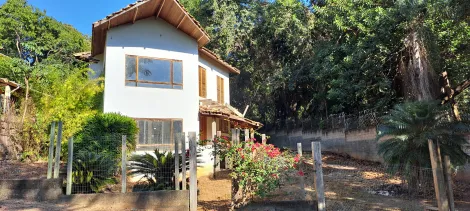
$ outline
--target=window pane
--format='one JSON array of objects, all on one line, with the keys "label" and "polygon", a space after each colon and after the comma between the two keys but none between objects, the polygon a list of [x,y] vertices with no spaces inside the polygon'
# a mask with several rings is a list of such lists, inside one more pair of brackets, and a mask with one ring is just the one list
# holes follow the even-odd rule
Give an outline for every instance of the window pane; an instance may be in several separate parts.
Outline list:
[{"label": "window pane", "polygon": [[140,87],[144,87],[159,88],[170,88],[173,87],[169,84],[159,84],[143,83],[137,83],[137,86]]},{"label": "window pane", "polygon": [[131,86],[135,87],[136,86],[136,82],[130,81],[126,81],[125,85],[127,86]]},{"label": "window pane", "polygon": [[176,134],[181,133],[182,133],[182,121],[180,120],[173,120],[173,137],[176,138]]},{"label": "window pane", "polygon": [[130,56],[126,55],[125,66],[126,64],[126,70],[125,68],[126,74],[126,80],[135,80],[136,78],[136,68],[135,70],[136,64],[136,57],[134,56]]},{"label": "window pane", "polygon": [[158,121],[152,121],[154,122],[150,122],[152,133],[152,137],[151,144],[160,144],[162,139],[162,122]]},{"label": "window pane", "polygon": [[174,61],[173,64],[173,83],[177,83],[182,84],[183,82],[183,69],[182,62],[180,61]]},{"label": "window pane", "polygon": [[183,89],[183,87],[179,85],[174,85],[173,88],[176,89]]},{"label": "window pane", "polygon": [[163,122],[163,127],[162,131],[163,133],[163,137],[162,144],[170,144],[171,142],[171,121],[169,120]]},{"label": "window pane", "polygon": [[140,80],[156,82],[170,82],[171,78],[170,74],[171,72],[170,65],[171,67],[171,62],[167,60],[161,60],[146,58],[139,58],[139,65],[138,63],[139,74],[138,79]]},{"label": "window pane", "polygon": [[137,125],[139,129],[139,133],[138,142],[140,144],[144,144],[148,143],[146,142],[145,133],[146,135],[145,130],[145,121],[143,121],[139,120],[138,122],[137,120]]}]

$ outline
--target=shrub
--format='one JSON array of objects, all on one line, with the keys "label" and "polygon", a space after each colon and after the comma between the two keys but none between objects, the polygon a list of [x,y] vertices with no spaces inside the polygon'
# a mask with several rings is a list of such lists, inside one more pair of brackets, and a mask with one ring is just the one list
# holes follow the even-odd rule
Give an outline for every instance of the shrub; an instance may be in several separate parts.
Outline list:
[{"label": "shrub", "polygon": [[[129,174],[133,176],[142,176],[142,178],[146,184],[143,186],[141,191],[167,190],[173,188],[175,179],[174,177],[175,163],[175,157],[173,153],[169,152],[165,153],[166,152],[161,153],[157,148],[153,154],[146,153],[143,155],[134,155],[129,159],[130,163],[128,168],[130,172]],[[181,171],[181,164],[180,169]]]},{"label": "shrub", "polygon": [[116,162],[116,160],[106,154],[102,154],[88,151],[79,151],[74,154],[74,158],[72,172],[72,187],[74,193],[95,193],[99,192],[107,185],[112,184],[116,184],[116,181],[114,177]]},{"label": "shrub", "polygon": [[431,167],[428,145],[428,139],[439,142],[442,155],[449,155],[452,165],[457,166],[464,165],[469,157],[463,150],[462,146],[467,143],[464,135],[470,131],[470,125],[466,122],[453,120],[446,107],[440,105],[436,102],[410,102],[396,105],[389,115],[382,117],[382,124],[378,128],[377,142],[384,137],[390,136],[391,138],[379,142],[378,147],[378,152],[383,156],[384,160],[388,164],[388,169],[392,174],[403,169],[408,181],[414,190],[419,186],[418,181],[420,174],[419,168],[424,167],[428,168]]},{"label": "shrub", "polygon": [[75,142],[78,150],[88,149],[96,152],[106,153],[116,159],[120,159],[121,153],[121,142],[122,144],[121,135],[127,135],[127,139],[126,142],[128,153],[135,150],[136,144],[136,137],[138,130],[135,120],[129,117],[116,113],[105,113],[103,114],[99,114],[89,119],[84,127],[78,134]]}]

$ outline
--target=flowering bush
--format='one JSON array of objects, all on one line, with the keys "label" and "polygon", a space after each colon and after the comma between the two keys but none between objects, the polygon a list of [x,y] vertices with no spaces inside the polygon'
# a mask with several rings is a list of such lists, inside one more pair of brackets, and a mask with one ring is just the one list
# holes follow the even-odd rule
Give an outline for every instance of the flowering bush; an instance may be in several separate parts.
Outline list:
[{"label": "flowering bush", "polygon": [[277,148],[270,144],[262,144],[249,141],[228,148],[226,155],[232,161],[233,171],[231,174],[232,178],[237,181],[244,193],[253,194],[263,197],[270,192],[276,189],[280,184],[280,180],[282,176],[287,174],[288,170],[293,170],[296,160],[291,152],[281,152],[279,148]]}]

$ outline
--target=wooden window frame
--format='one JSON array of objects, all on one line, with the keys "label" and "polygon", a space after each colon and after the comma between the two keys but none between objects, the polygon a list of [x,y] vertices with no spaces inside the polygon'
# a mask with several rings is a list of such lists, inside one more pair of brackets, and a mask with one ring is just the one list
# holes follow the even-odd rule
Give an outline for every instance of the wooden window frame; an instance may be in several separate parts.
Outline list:
[{"label": "wooden window frame", "polygon": [[223,78],[219,76],[215,77],[217,78],[217,102],[221,104],[225,104],[225,100],[224,97],[225,99],[224,86],[224,78]]},{"label": "wooden window frame", "polygon": [[[130,57],[135,57],[136,61],[135,63],[136,79],[134,80],[129,80],[125,79],[125,86],[132,87],[140,87],[137,83],[154,84],[167,85],[171,85],[171,88],[170,87],[166,88],[158,87],[142,87],[145,88],[152,88],[171,89],[180,89],[178,88],[174,88],[174,86],[181,86],[181,90],[183,90],[184,86],[183,87],[184,82],[184,69],[183,60],[169,59],[154,57],[131,55],[126,54],[125,57],[124,61],[125,61],[124,67],[126,68],[126,58],[129,56]],[[144,58],[157,60],[166,61],[170,61],[170,82],[159,82],[153,81],[139,80],[138,75],[139,77],[139,58]],[[183,83],[174,83],[174,72],[173,67],[174,69],[174,62],[181,62],[181,67],[182,81]],[[135,83],[135,86],[131,86],[126,84],[130,82],[131,83]],[[125,68],[124,74],[126,79],[126,72],[127,72]]]},{"label": "wooden window frame", "polygon": [[136,147],[136,148],[141,147],[149,147],[168,146],[173,146],[175,143],[174,131],[173,122],[176,121],[181,121],[182,123],[182,131],[184,131],[184,123],[183,119],[179,118],[169,118],[165,119],[157,118],[133,118],[136,122],[139,121],[150,121],[154,122],[159,121],[161,122],[166,121],[171,121],[170,132],[170,144],[139,144],[139,136],[137,136]]},{"label": "wooden window frame", "polygon": [[[203,98],[207,98],[207,71],[204,67],[200,66],[199,65],[198,71],[199,79],[198,77],[199,87],[199,96]],[[204,80],[204,84],[203,82]]]}]

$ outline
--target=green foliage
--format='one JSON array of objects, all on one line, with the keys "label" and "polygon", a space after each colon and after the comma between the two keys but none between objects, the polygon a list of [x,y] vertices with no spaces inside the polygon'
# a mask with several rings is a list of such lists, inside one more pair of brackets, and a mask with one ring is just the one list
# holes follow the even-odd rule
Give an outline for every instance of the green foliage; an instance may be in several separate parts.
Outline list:
[{"label": "green foliage", "polygon": [[116,170],[116,160],[106,154],[91,152],[93,151],[79,151],[74,154],[73,168],[72,171],[72,189],[73,193],[97,193],[101,191],[107,185],[116,184],[116,180],[114,177]]},{"label": "green foliage", "polygon": [[231,89],[231,101],[234,106],[241,108],[250,105],[247,117],[259,120],[264,123],[272,123],[278,119],[313,117],[319,119],[333,113],[354,113],[368,109],[384,111],[405,100],[406,93],[403,88],[408,85],[399,70],[401,62],[407,62],[410,57],[407,39],[411,32],[417,32],[426,49],[425,56],[430,63],[429,70],[436,76],[443,71],[448,71],[452,86],[469,77],[470,48],[464,47],[470,45],[470,32],[468,14],[464,9],[470,6],[468,1],[457,0],[417,1],[363,0],[354,1],[340,0],[319,1],[279,0],[272,1],[258,0],[251,1],[243,0],[227,1],[217,0],[199,1],[183,0],[181,1],[202,24],[211,36],[209,47],[230,63],[242,70],[240,75],[231,79],[231,84],[238,89]]},{"label": "green foliage", "polygon": [[143,155],[134,155],[129,159],[130,163],[128,168],[129,170],[129,175],[134,176],[142,176],[142,180],[146,183],[141,191],[169,190],[173,189],[175,179],[174,175],[175,165],[175,155],[170,152],[160,152],[157,148],[153,154],[146,153]]},{"label": "green foliage", "polygon": [[103,86],[97,81],[89,81],[87,76],[88,64],[77,60],[73,57],[73,53],[90,50],[90,42],[88,37],[83,35],[71,26],[59,22],[40,10],[29,5],[26,0],[7,0],[0,8],[0,77],[5,77],[20,84],[21,89],[14,93],[16,101],[15,118],[17,124],[17,134],[13,134],[16,144],[20,145],[25,155],[33,155],[37,156],[44,155],[47,150],[48,130],[52,121],[59,120],[64,121],[64,137],[68,137],[80,130],[85,119],[99,111],[95,100],[102,92]]},{"label": "green foliage", "polygon": [[136,144],[136,137],[138,133],[138,129],[135,120],[129,117],[116,113],[106,113],[102,114],[97,114],[87,120],[84,125],[82,130],[76,135],[76,145],[81,148],[76,150],[87,149],[106,154],[116,159],[117,161],[121,156],[122,134],[127,136],[126,144],[128,153],[135,150]]},{"label": "green foliage", "polygon": [[440,146],[442,155],[449,155],[451,161],[454,166],[464,165],[469,157],[463,150],[462,146],[466,144],[466,140],[464,135],[470,131],[470,124],[467,122],[462,122],[454,121],[449,113],[441,106],[436,102],[409,102],[402,104],[396,105],[389,115],[383,117],[383,124],[378,127],[379,131],[377,136],[379,151],[392,172],[396,172],[402,167],[408,172],[414,168],[425,167],[431,167],[428,145],[428,140],[430,139],[438,142]]},{"label": "green foliage", "polygon": [[237,145],[232,146],[228,149],[225,157],[232,161],[233,169],[231,176],[243,190],[243,193],[248,193],[243,197],[248,197],[251,195],[255,195],[264,197],[279,187],[281,179],[288,179],[289,173],[295,168],[295,163],[299,161],[288,151],[282,153],[279,148],[277,148],[270,144],[269,145],[251,142],[243,142]]}]

